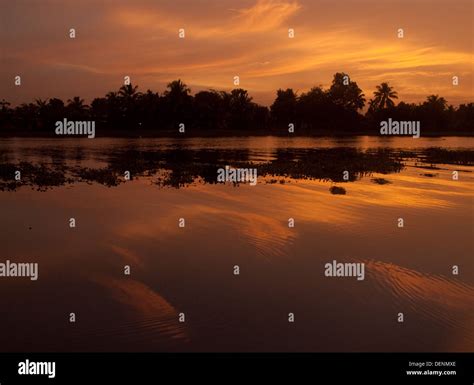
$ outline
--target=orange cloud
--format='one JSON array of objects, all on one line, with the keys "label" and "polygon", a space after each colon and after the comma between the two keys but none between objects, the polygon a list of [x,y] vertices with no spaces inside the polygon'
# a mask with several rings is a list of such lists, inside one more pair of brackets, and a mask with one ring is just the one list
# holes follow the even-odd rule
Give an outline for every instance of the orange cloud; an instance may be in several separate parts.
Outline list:
[{"label": "orange cloud", "polygon": [[[6,27],[5,48],[5,63],[0,74],[11,77],[11,72],[36,73],[22,89],[24,93],[4,91],[8,94],[26,97],[28,91],[34,98],[42,97],[41,93],[62,97],[57,91],[78,83],[77,90],[89,90],[85,98],[100,96],[98,89],[108,92],[112,84],[118,85],[124,75],[131,75],[133,82],[145,88],[161,91],[169,81],[181,77],[194,91],[205,88],[232,89],[234,75],[240,75],[241,87],[248,89],[258,103],[270,104],[274,98],[276,89],[290,87],[303,92],[318,84],[329,86],[334,72],[348,72],[369,98],[377,84],[386,80],[396,88],[402,101],[421,101],[430,93],[440,93],[450,102],[464,102],[472,100],[472,41],[469,18],[465,16],[469,2],[457,4],[456,18],[445,17],[438,9],[428,9],[414,20],[410,7],[400,7],[400,16],[392,18],[390,6],[382,4],[376,8],[370,7],[370,2],[357,5],[345,1],[344,8],[351,18],[345,18],[330,5],[306,0],[257,0],[236,8],[234,2],[208,0],[205,7],[177,2],[161,4],[137,0],[133,3],[99,7],[100,17],[78,23],[78,38],[72,42],[67,37],[58,39],[58,32],[65,28],[55,18],[48,21],[48,28],[41,37],[44,44],[33,44],[41,26],[21,15],[13,15],[17,24]],[[71,3],[58,10],[58,5],[45,4],[40,10],[47,21],[49,11],[57,13],[61,11],[75,15],[85,11],[85,5]],[[407,37],[399,40],[396,35],[396,22],[406,24]],[[453,75],[460,76],[460,85],[454,88],[450,82]],[[186,39],[178,39],[178,28],[185,28]],[[411,7],[418,9],[427,8],[416,0]],[[295,38],[288,38],[288,28],[295,28]],[[54,82],[38,77],[37,73],[48,75]],[[444,28],[433,28],[440,20]],[[22,25],[21,35],[13,33]],[[30,6],[32,15],[36,6]],[[24,37],[16,41],[16,35]]]}]

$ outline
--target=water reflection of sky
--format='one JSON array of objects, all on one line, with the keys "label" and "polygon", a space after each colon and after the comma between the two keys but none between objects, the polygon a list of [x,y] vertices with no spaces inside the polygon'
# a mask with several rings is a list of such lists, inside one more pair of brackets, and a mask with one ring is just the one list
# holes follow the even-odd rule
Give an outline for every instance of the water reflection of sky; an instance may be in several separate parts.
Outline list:
[{"label": "water reflection of sky", "polygon": [[[13,279],[0,281],[2,292],[15,294],[1,297],[0,306],[10,310],[0,323],[11,332],[0,337],[5,350],[300,350],[331,351],[377,350],[388,351],[472,351],[474,344],[472,298],[474,293],[473,244],[473,167],[444,164],[435,170],[422,169],[409,162],[401,172],[369,175],[350,183],[337,183],[346,189],[346,195],[333,195],[328,192],[334,181],[288,179],[285,183],[231,186],[195,183],[184,189],[158,188],[151,177],[142,177],[110,189],[100,184],[77,183],[40,192],[26,188],[0,193],[2,259],[38,261],[40,266],[40,278],[36,283]],[[331,279],[324,277],[324,264],[334,259],[341,261],[362,261],[366,263],[366,280],[360,283],[349,278]],[[77,311],[79,322],[72,327],[66,321],[70,311]],[[133,268],[130,278],[122,275],[125,263]],[[295,312],[296,324],[287,324],[288,312]],[[452,181],[451,171],[462,170],[459,181]],[[70,217],[76,217],[77,227],[71,230],[67,224]],[[396,323],[397,312],[405,313],[404,325]],[[453,264],[460,266],[460,276],[452,276],[451,271]],[[235,278],[232,273],[234,265],[240,265],[241,275]],[[372,178],[383,178],[390,182],[379,186]],[[405,219],[404,229],[396,227],[399,216]],[[180,312],[186,313],[186,323],[177,322]],[[186,220],[186,228],[178,228],[178,217]],[[289,217],[295,218],[295,228],[288,228]]]}]

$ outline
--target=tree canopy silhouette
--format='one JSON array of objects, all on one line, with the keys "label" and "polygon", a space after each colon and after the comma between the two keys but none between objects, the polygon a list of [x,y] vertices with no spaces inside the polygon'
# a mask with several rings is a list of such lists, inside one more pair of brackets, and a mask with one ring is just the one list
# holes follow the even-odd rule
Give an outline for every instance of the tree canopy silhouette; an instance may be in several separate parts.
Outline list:
[{"label": "tree canopy silhouette", "polygon": [[0,100],[0,135],[14,135],[19,132],[31,135],[54,132],[54,121],[66,119],[77,120],[95,120],[97,129],[104,135],[120,135],[120,131],[127,135],[146,131],[151,135],[159,135],[177,131],[180,124],[185,124],[186,132],[203,133],[219,130],[220,135],[259,132],[287,134],[289,125],[293,125],[296,133],[309,134],[314,132],[329,135],[333,133],[359,134],[378,133],[380,121],[389,117],[395,120],[420,120],[423,134],[472,132],[474,125],[474,103],[462,104],[456,108],[448,104],[444,98],[437,95],[431,95],[422,103],[417,104],[401,102],[396,105],[394,100],[399,98],[397,92],[386,81],[376,86],[366,114],[362,112],[366,102],[364,94],[355,81],[342,71],[334,74],[330,88],[325,89],[321,86],[316,86],[305,92],[299,93],[290,88],[277,90],[275,99],[269,108],[255,103],[247,90],[239,88],[229,91],[205,90],[192,95],[190,88],[180,79],[169,82],[163,94],[149,90],[140,93],[138,86],[130,84],[123,85],[116,91],[109,92],[103,97],[94,98],[88,106],[80,96],[74,96],[65,103],[58,98],[40,99],[14,107],[7,101]]},{"label": "tree canopy silhouette", "polygon": [[386,108],[393,108],[395,105],[392,99],[398,99],[397,92],[385,82],[384,82],[377,86],[376,85],[376,90],[374,93],[374,99],[369,100],[369,111],[373,112],[382,110]]}]

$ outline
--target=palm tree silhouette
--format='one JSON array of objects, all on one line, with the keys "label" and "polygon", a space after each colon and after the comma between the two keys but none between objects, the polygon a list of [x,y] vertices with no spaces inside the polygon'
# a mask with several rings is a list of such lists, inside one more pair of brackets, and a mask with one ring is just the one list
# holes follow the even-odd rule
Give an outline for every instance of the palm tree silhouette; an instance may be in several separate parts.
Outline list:
[{"label": "palm tree silhouette", "polygon": [[84,99],[81,98],[77,96],[76,96],[71,99],[68,99],[66,109],[67,117],[70,119],[77,120],[81,120],[85,119],[88,111],[89,111],[89,107],[88,106],[84,104]]},{"label": "palm tree silhouette", "polygon": [[110,102],[116,102],[118,98],[118,93],[114,91],[111,91],[106,94],[106,99]]},{"label": "palm tree silhouette", "polygon": [[120,97],[121,97],[128,101],[131,100],[136,100],[140,95],[139,91],[137,93],[138,86],[134,86],[130,84],[126,85],[124,85],[120,88],[118,93]]},{"label": "palm tree silhouette", "polygon": [[181,79],[179,79],[171,82],[167,85],[168,91],[167,89],[164,93],[165,96],[170,96],[170,97],[183,95],[187,95],[192,91],[188,88],[186,84],[181,81]]},{"label": "palm tree silhouette", "polygon": [[36,99],[35,101],[38,107],[41,109],[45,108],[47,105],[47,101],[40,99]]},{"label": "palm tree silhouette", "polygon": [[179,123],[187,123],[191,121],[192,111],[192,103],[193,97],[190,95],[191,89],[179,79],[171,82],[167,85],[167,90],[165,90],[163,99],[165,107],[164,119],[169,127],[175,127]]},{"label": "palm tree silhouette", "polygon": [[77,113],[81,113],[85,111],[87,108],[86,104],[85,106],[84,104],[84,100],[77,96],[76,96],[71,99],[68,99],[67,103],[68,103],[67,107],[72,111]]},{"label": "palm tree silhouette", "polygon": [[447,105],[447,101],[442,97],[437,96],[439,95],[431,95],[429,96],[428,96],[426,101],[422,104],[426,107],[430,108],[435,111],[439,111],[441,112],[445,110]]},{"label": "palm tree silhouette", "polygon": [[370,109],[373,111],[378,111],[382,110],[386,108],[391,108],[395,105],[392,99],[398,99],[397,92],[393,90],[393,87],[390,87],[388,83],[384,82],[376,87],[376,91],[374,93],[374,99],[370,101]]}]

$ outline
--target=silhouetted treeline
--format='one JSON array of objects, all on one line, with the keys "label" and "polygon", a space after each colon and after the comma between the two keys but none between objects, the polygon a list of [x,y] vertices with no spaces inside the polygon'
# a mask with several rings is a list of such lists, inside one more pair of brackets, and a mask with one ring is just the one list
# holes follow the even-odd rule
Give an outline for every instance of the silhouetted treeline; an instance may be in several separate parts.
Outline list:
[{"label": "silhouetted treeline", "polygon": [[[213,130],[248,133],[265,130],[270,133],[284,133],[293,125],[295,133],[328,132],[345,132],[353,134],[364,133],[378,133],[380,120],[420,121],[422,134],[473,132],[474,124],[474,103],[462,104],[456,108],[448,104],[444,98],[437,95],[428,96],[424,102],[418,104],[401,102],[396,105],[397,93],[386,83],[379,84],[368,103],[359,86],[344,73],[336,73],[328,90],[318,86],[298,95],[293,89],[279,90],[270,109],[253,102],[247,91],[239,88],[230,92],[213,90],[201,91],[191,96],[191,90],[180,80],[171,81],[163,94],[149,90],[140,93],[137,86],[124,85],[116,92],[110,92],[104,97],[94,99],[89,106],[78,96],[64,102],[56,98],[41,100],[11,108],[7,100],[0,101],[0,133],[29,132],[33,133],[54,132],[55,122],[59,120],[93,120],[100,135],[121,130],[133,135],[134,131],[156,133],[178,130],[180,124],[184,124],[186,132],[202,133]],[[368,106],[367,112],[362,114],[366,101]]]}]

